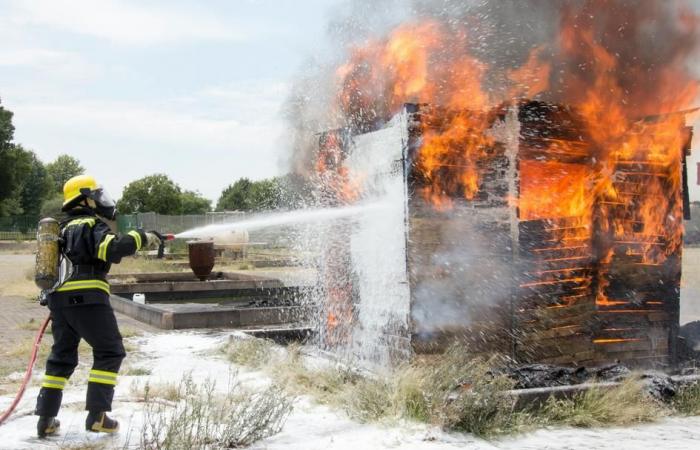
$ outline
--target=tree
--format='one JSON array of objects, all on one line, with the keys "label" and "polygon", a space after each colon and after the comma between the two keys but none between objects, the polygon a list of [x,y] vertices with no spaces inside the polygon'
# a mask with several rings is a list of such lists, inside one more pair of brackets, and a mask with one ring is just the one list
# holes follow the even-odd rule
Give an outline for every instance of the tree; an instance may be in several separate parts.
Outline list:
[{"label": "tree", "polygon": [[229,210],[252,211],[272,210],[281,208],[292,209],[304,207],[313,203],[312,189],[304,178],[298,175],[288,174],[283,176],[254,181],[244,178],[238,180],[223,191],[216,207],[216,211]]},{"label": "tree", "polygon": [[202,214],[211,211],[211,200],[204,198],[199,192],[186,190],[181,195],[181,214]]},{"label": "tree", "polygon": [[60,220],[64,219],[67,215],[62,211],[63,199],[63,194],[59,193],[56,193],[44,200],[40,210],[40,217],[44,218],[47,217],[51,217],[55,219]]},{"label": "tree", "polygon": [[46,165],[46,169],[53,181],[53,188],[54,192],[61,192],[66,181],[75,176],[83,174],[84,170],[79,161],[75,158],[66,154],[61,154],[54,161]]},{"label": "tree", "polygon": [[154,174],[132,182],[124,188],[122,197],[117,204],[118,210],[124,213],[130,213],[153,212],[160,214],[180,214],[182,209],[182,200],[180,187],[167,176],[163,174]]},{"label": "tree", "polygon": [[247,178],[241,178],[233,184],[224,189],[217,203],[216,211],[222,211],[226,210],[233,211],[247,211],[251,209],[250,196],[250,191],[253,183]]},{"label": "tree", "polygon": [[278,209],[280,206],[280,191],[277,177],[253,182],[249,195],[249,203],[252,210],[261,211]]},{"label": "tree", "polygon": [[24,154],[22,156],[25,160],[25,169],[23,178],[20,183],[20,188],[19,192],[20,204],[24,214],[38,218],[43,204],[48,195],[52,192],[53,185],[50,177],[43,163],[39,160],[34,152],[25,150],[17,144],[16,148]]},{"label": "tree", "polygon": [[27,205],[23,198],[23,194],[26,186],[25,181],[32,171],[33,167],[33,153],[27,152],[20,146],[13,144],[4,152],[4,157],[2,162],[3,166],[9,173],[5,181],[8,182],[9,191],[0,203],[0,215],[20,215],[25,213],[23,206]]},{"label": "tree", "polygon": [[14,134],[14,127],[12,123],[13,113],[5,108],[0,104],[0,203],[9,198],[15,190],[16,186],[16,182],[13,170],[13,160],[10,152],[13,147],[12,141]]}]

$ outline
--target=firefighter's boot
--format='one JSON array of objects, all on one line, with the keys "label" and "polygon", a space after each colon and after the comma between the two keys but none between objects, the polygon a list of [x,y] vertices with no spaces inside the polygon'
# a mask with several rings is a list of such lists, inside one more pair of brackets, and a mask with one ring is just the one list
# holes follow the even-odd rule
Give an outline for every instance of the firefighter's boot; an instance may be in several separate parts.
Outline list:
[{"label": "firefighter's boot", "polygon": [[118,421],[112,419],[107,416],[105,412],[93,413],[95,412],[89,412],[86,421],[86,430],[93,432],[112,433],[116,433],[119,429],[119,425]]},{"label": "firefighter's boot", "polygon": [[58,434],[60,427],[60,423],[55,417],[41,416],[40,417],[37,424],[37,434],[39,438],[44,438],[48,436],[52,436]]}]

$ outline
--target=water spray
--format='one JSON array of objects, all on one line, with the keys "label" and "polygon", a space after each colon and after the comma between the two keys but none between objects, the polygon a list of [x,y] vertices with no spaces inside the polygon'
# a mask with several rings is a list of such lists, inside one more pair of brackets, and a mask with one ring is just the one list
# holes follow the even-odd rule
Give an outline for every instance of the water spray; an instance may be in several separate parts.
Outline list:
[{"label": "water spray", "polygon": [[380,210],[387,205],[381,202],[368,203],[334,208],[325,208],[298,210],[267,215],[230,223],[210,225],[189,230],[175,235],[175,239],[212,239],[241,230],[249,231],[266,228],[328,221],[340,219]]}]

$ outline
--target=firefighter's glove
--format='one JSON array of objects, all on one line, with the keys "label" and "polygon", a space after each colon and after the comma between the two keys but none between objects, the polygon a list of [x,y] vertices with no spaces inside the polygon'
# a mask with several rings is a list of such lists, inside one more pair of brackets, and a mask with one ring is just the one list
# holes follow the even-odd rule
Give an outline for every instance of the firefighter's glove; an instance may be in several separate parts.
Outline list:
[{"label": "firefighter's glove", "polygon": [[147,244],[148,248],[154,249],[159,247],[162,243],[162,238],[161,240],[160,234],[154,231],[150,231],[145,233],[147,238]]}]

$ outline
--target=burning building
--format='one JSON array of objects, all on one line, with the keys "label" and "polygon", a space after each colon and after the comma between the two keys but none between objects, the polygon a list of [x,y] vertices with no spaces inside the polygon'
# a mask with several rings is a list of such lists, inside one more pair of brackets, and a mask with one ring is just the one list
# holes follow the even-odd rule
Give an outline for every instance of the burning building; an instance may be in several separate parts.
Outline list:
[{"label": "burning building", "polygon": [[[632,365],[661,366],[673,365],[678,327],[683,225],[689,211],[686,160],[693,134],[685,119],[696,99],[698,82],[686,63],[696,49],[698,18],[680,2],[636,2],[633,8],[624,0],[569,0],[561,2],[521,2],[547,11],[548,20],[556,22],[546,42],[534,43],[505,65],[498,56],[509,48],[472,33],[488,15],[445,18],[441,12],[395,27],[384,38],[369,40],[351,49],[349,60],[336,69],[335,114],[343,118],[340,129],[322,133],[312,159],[327,201],[334,204],[371,202],[381,205],[354,220],[326,250],[321,263],[323,340],[328,347],[345,348],[368,360],[391,361],[440,348],[456,336],[476,351],[508,353],[519,361],[593,365],[619,361]],[[666,39],[662,45],[654,41],[660,35]]]},{"label": "burning building", "polygon": [[[347,139],[323,138],[343,159],[344,177],[362,181],[355,187],[382,206],[356,220],[344,248],[330,247],[326,280],[333,284],[342,273],[342,282],[328,287],[329,345],[349,344],[359,355],[373,359],[403,359],[415,353],[440,349],[453,337],[470,343],[473,350],[507,353],[522,361],[593,365],[621,361],[633,365],[665,366],[673,362],[678,324],[681,266],[683,214],[687,209],[684,161],[690,147],[690,129],[676,120],[677,147],[665,149],[669,159],[656,162],[649,146],[640,147],[610,167],[599,167],[574,110],[539,102],[524,102],[490,111],[484,118],[487,146],[477,160],[474,196],[465,198],[463,183],[444,187],[438,200],[431,196],[436,191],[420,162],[428,131],[442,127],[445,113],[426,106],[409,105],[383,128]],[[660,117],[643,118],[638,125],[655,135]],[[592,183],[612,169],[609,190],[595,189]],[[642,139],[639,129],[630,129],[630,140]],[[452,172],[458,164],[441,164],[439,170]]]}]

